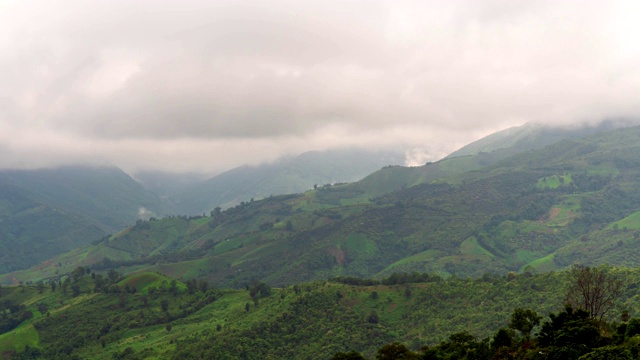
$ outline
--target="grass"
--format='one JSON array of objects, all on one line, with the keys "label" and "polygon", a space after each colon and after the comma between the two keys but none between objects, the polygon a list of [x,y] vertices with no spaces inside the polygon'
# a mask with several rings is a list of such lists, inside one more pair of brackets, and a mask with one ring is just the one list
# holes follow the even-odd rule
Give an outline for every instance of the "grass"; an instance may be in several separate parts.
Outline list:
[{"label": "grass", "polygon": [[628,216],[623,219],[608,225],[607,228],[608,230],[619,229],[624,229],[633,230],[640,229],[640,210]]},{"label": "grass", "polygon": [[24,350],[25,346],[34,347],[38,345],[39,341],[39,334],[29,322],[25,322],[15,329],[0,336],[0,354],[4,352],[15,351],[19,352]]},{"label": "grass", "polygon": [[134,274],[119,282],[118,285],[123,287],[127,285],[131,288],[136,288],[139,293],[144,294],[148,293],[150,287],[161,288],[163,280],[168,283],[171,281],[171,278],[155,273],[147,272],[140,273]]},{"label": "grass", "polygon": [[345,248],[351,253],[367,254],[369,255],[378,252],[378,248],[375,242],[367,238],[366,235],[354,233],[350,234],[345,243]]},{"label": "grass", "polygon": [[551,175],[553,176],[548,176],[538,179],[536,186],[537,189],[555,189],[559,187],[568,185],[573,182],[571,175]]},{"label": "grass", "polygon": [[481,246],[477,241],[475,237],[470,237],[463,242],[460,246],[460,250],[463,255],[485,255],[491,258],[496,257],[490,252]]},{"label": "grass", "polygon": [[398,269],[408,265],[413,265],[433,261],[443,253],[441,251],[435,250],[430,249],[403,259],[388,266],[384,269],[375,275],[376,278],[387,276]]},{"label": "grass", "polygon": [[515,253],[516,253],[516,257],[518,262],[528,264],[538,259],[539,259],[539,255],[534,252],[527,250],[521,249],[517,249]]},{"label": "grass", "polygon": [[533,261],[523,266],[520,270],[521,272],[528,267],[532,267],[534,269],[539,272],[554,271],[558,269],[558,267],[555,263],[554,258],[555,254],[551,254]]},{"label": "grass", "polygon": [[587,169],[587,173],[590,175],[612,175],[616,176],[620,174],[620,170],[616,167],[614,163],[610,162],[603,162],[597,165],[590,165]]}]

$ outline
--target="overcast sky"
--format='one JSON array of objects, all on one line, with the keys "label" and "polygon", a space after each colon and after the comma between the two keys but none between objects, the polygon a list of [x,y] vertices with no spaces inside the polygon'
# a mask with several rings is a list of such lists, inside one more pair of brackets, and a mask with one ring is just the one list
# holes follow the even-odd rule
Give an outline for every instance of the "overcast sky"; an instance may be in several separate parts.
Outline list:
[{"label": "overcast sky", "polygon": [[215,172],[243,164],[271,160],[283,154],[348,146],[403,149],[413,164],[439,158],[469,142],[500,129],[529,122],[564,124],[640,115],[640,3],[636,1],[520,1],[512,0],[426,1],[238,0],[58,1],[0,0],[0,167],[26,168],[88,162],[114,164],[130,171],[144,169]]}]

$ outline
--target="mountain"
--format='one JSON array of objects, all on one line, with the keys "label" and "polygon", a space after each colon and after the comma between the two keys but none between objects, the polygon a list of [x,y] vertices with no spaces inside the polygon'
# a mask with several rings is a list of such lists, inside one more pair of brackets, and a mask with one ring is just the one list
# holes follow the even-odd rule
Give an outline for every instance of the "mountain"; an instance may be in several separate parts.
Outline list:
[{"label": "mountain", "polygon": [[198,184],[206,180],[208,176],[198,173],[174,173],[162,171],[139,171],[132,174],[133,178],[140,183],[147,189],[154,193],[164,200]]},{"label": "mountain", "polygon": [[385,151],[372,151],[357,149],[340,149],[335,150],[307,152],[295,157],[282,158],[272,163],[253,166],[244,166],[230,170],[198,184],[170,197],[174,214],[199,214],[208,213],[218,206],[225,208],[253,199],[257,200],[273,195],[299,193],[308,190],[317,185],[357,181],[374,171],[384,166],[404,163],[404,156],[400,153]]},{"label": "mountain", "polygon": [[[279,285],[337,276],[379,277],[400,271],[426,271],[442,275],[479,276],[487,272],[494,273],[553,270],[566,267],[576,261],[596,265],[605,260],[615,265],[634,265],[640,252],[637,240],[640,235],[640,195],[637,191],[640,179],[640,127],[605,131],[583,138],[566,139],[543,148],[492,158],[506,150],[448,159],[426,165],[419,170],[427,175],[415,183],[401,184],[393,191],[381,195],[367,191],[374,188],[371,176],[353,184],[324,185],[301,194],[283,195],[244,203],[209,216],[173,217],[139,223],[103,241],[74,250],[51,260],[62,267],[46,267],[0,276],[0,282],[56,277],[55,272],[65,273],[80,265],[100,269],[159,272],[173,277],[202,278],[225,286],[238,286],[260,280]],[[378,171],[391,178],[408,170],[401,167],[389,167]]]},{"label": "mountain", "polygon": [[475,155],[483,152],[487,153],[504,149],[508,149],[511,155],[548,146],[562,140],[580,138],[598,133],[600,132],[630,126],[627,122],[620,120],[616,121],[612,120],[607,120],[594,125],[553,126],[529,123],[519,126],[506,129],[492,134],[465,146],[449,155],[445,158],[452,158],[471,155]]},{"label": "mountain", "polygon": [[37,170],[0,170],[0,273],[26,268],[63,252],[88,244],[122,228],[155,214],[164,215],[164,208],[159,199],[122,171],[111,167],[87,167],[76,166]]},{"label": "mountain", "polygon": [[599,124],[569,127],[559,127],[535,124],[528,124],[503,130],[469,144],[447,156],[443,159],[423,166],[412,167],[388,166],[367,176],[363,180],[349,185],[355,190],[371,196],[380,196],[401,189],[446,178],[451,179],[465,172],[479,169],[494,164],[499,161],[524,152],[539,149],[565,139],[578,139],[604,131],[630,126],[624,121],[604,121]]}]

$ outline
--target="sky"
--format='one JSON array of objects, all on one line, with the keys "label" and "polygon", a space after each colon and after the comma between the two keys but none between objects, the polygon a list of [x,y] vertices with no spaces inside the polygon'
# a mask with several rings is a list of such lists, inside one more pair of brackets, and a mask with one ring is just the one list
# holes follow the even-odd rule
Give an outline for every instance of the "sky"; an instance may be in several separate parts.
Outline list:
[{"label": "sky", "polygon": [[613,118],[639,118],[640,112],[640,1],[567,1],[473,0],[445,1],[255,0],[16,1],[0,0],[0,168],[35,168],[74,164],[112,164],[131,172],[146,170],[215,173],[244,164],[257,164],[286,154],[345,147],[403,150],[409,166],[438,159],[468,143],[496,131],[525,123],[578,124]]}]

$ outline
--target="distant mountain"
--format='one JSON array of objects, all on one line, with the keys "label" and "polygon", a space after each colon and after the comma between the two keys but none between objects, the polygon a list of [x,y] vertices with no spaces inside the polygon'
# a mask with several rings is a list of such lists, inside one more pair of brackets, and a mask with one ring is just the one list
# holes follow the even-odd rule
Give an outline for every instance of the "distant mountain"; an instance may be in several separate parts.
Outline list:
[{"label": "distant mountain", "polygon": [[163,199],[166,199],[184,191],[208,179],[209,176],[198,173],[174,173],[163,171],[140,171],[132,174],[132,177],[139,182],[146,188],[154,193]]},{"label": "distant mountain", "polygon": [[0,272],[12,271],[30,266],[63,252],[89,243],[134,223],[139,219],[164,214],[164,207],[157,197],[119,169],[111,167],[91,167],[76,166],[52,169],[30,170],[0,170]]},{"label": "distant mountain", "polygon": [[307,152],[295,157],[286,157],[272,163],[255,166],[244,166],[233,169],[200,183],[170,197],[173,213],[178,214],[197,214],[208,213],[217,206],[224,208],[236,205],[244,201],[257,200],[273,195],[299,193],[310,189],[317,185],[357,181],[383,166],[402,164],[404,160],[404,155],[398,152],[380,151],[371,151],[356,149],[342,149],[335,150]]}]

